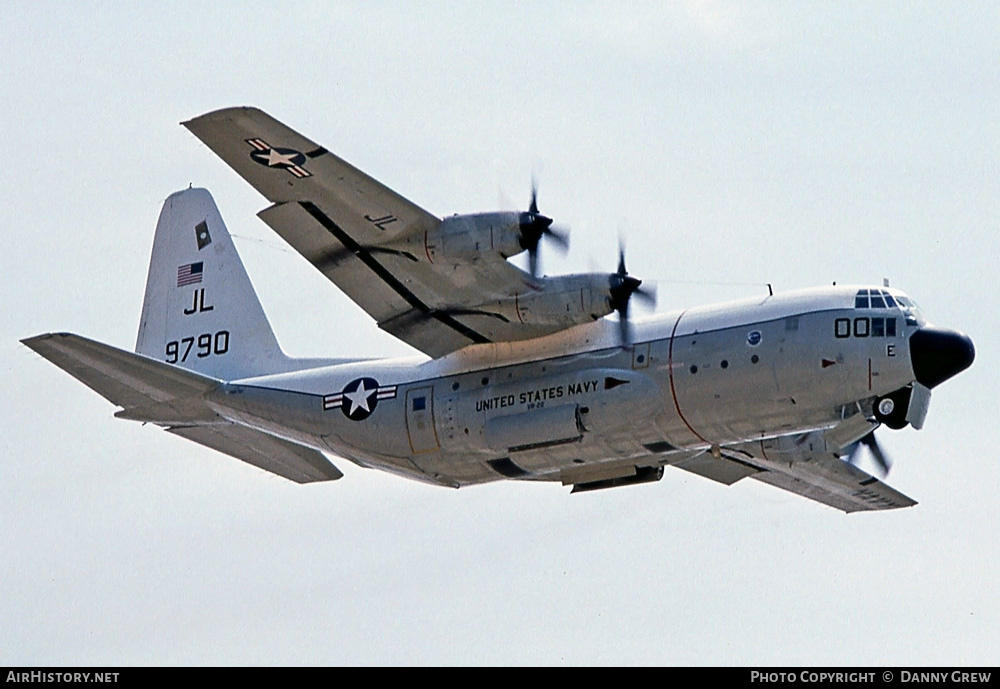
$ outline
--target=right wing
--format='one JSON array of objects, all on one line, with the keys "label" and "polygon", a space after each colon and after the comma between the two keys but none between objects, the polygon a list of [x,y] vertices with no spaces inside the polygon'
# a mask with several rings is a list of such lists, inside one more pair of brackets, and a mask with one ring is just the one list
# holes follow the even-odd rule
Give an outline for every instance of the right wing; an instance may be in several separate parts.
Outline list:
[{"label": "right wing", "polygon": [[343,474],[319,451],[232,423],[218,416],[204,401],[203,396],[219,384],[215,379],[153,359],[68,333],[41,335],[23,340],[24,344],[122,409],[116,417],[153,423],[171,432],[298,483],[340,479]]}]

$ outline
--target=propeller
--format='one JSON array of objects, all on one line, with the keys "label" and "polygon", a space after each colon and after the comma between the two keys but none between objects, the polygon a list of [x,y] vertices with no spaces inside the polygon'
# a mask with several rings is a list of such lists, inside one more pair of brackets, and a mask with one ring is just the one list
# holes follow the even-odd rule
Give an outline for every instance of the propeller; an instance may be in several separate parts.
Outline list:
[{"label": "propeller", "polygon": [[520,230],[520,247],[528,251],[529,261],[529,271],[533,277],[538,277],[538,257],[539,245],[542,237],[547,237],[564,255],[568,248],[568,232],[564,229],[552,226],[553,220],[539,212],[537,204],[537,186],[532,179],[531,200],[528,211],[521,213],[519,218]]},{"label": "propeller", "polygon": [[617,272],[611,274],[609,279],[610,307],[617,312],[619,317],[620,339],[622,346],[630,346],[632,339],[629,318],[629,306],[631,298],[635,296],[648,305],[655,306],[656,302],[656,296],[655,291],[641,288],[642,281],[629,275],[626,271],[624,246],[620,245],[619,250],[619,259]]},{"label": "propeller", "polygon": [[863,447],[866,448],[879,469],[880,476],[883,478],[888,475],[891,465],[891,461],[882,448],[875,436],[875,431],[873,431],[857,441],[848,456],[847,460],[850,464],[856,465]]}]

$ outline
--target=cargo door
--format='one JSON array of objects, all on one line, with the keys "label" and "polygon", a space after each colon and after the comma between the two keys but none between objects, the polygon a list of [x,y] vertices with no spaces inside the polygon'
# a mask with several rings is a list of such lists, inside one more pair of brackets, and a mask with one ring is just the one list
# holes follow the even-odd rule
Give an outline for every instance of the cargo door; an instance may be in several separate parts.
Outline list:
[{"label": "cargo door", "polygon": [[412,451],[415,454],[433,451],[439,449],[439,443],[434,422],[433,387],[422,387],[408,390],[406,397],[406,423],[409,440]]}]

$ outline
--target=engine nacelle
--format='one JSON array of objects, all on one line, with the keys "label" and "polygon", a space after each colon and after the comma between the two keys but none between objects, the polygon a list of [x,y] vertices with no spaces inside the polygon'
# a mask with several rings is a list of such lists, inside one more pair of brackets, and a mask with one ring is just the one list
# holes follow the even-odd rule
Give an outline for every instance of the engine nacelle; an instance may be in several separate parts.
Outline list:
[{"label": "engine nacelle", "polygon": [[461,264],[476,263],[485,253],[498,254],[505,259],[525,251],[521,244],[520,212],[492,212],[452,216],[444,219],[437,227],[427,232],[393,244],[393,248],[405,251],[419,260],[428,260],[432,263]]},{"label": "engine nacelle", "polygon": [[480,306],[485,310],[501,314],[509,321],[529,324],[570,326],[595,320],[612,313],[607,274],[580,274],[539,279],[539,290],[522,293],[506,300]]}]

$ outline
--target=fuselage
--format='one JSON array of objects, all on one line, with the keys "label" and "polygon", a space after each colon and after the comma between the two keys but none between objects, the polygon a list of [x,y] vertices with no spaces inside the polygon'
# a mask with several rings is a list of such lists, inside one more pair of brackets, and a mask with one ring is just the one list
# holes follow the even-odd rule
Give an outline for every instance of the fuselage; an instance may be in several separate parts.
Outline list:
[{"label": "fuselage", "polygon": [[595,474],[606,461],[652,466],[708,449],[829,428],[856,410],[858,402],[876,400],[915,381],[908,338],[926,324],[912,302],[899,290],[878,287],[831,287],[787,293],[662,314],[634,324],[634,344],[620,346],[616,324],[603,319],[536,340],[471,346],[439,359],[410,358],[358,362],[238,381],[221,386],[208,400],[221,416],[348,458],[355,462],[438,484],[458,486],[509,478],[564,480]]}]

